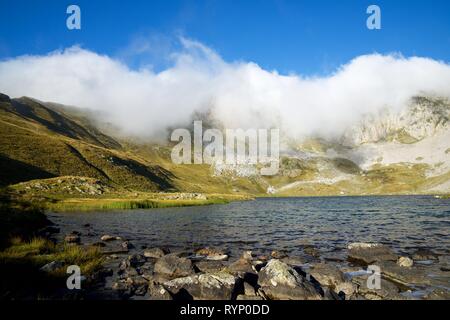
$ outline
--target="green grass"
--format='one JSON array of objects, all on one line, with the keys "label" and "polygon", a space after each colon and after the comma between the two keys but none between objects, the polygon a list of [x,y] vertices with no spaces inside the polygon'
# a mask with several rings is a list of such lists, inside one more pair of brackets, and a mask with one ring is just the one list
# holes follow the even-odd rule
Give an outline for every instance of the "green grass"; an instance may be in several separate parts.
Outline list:
[{"label": "green grass", "polygon": [[227,204],[229,201],[225,199],[215,199],[199,200],[195,199],[179,200],[136,200],[114,199],[69,199],[53,203],[47,204],[47,209],[51,211],[61,212],[74,211],[91,211],[114,210],[144,209],[177,207],[196,206],[219,204]]},{"label": "green grass", "polygon": [[[79,265],[81,273],[87,280],[81,285],[88,286],[92,283],[92,276],[102,268],[104,258],[98,248],[91,247],[71,246],[63,244],[56,244],[44,238],[34,238],[28,241],[18,238],[14,238],[10,240],[11,245],[0,252],[0,271],[3,276],[0,286],[0,298],[11,299],[31,298],[32,299],[54,297],[54,293],[66,288],[65,282],[68,276],[66,270],[69,265]],[[57,261],[62,263],[63,266],[51,272],[44,272],[39,269],[51,261]]]}]

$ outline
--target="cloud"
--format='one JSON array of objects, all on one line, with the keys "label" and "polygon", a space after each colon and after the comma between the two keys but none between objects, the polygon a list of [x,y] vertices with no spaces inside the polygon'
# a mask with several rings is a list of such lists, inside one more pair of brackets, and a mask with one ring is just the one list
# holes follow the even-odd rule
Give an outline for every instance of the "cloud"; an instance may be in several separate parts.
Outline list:
[{"label": "cloud", "polygon": [[450,97],[450,65],[427,58],[372,54],[357,57],[328,76],[320,77],[307,77],[300,75],[285,75],[263,69],[253,62],[226,62],[213,50],[198,42],[181,38],[181,49],[170,54],[171,66],[155,73],[151,67],[132,69],[118,59],[76,47],[50,53],[44,56],[22,56],[0,62],[0,90],[14,97],[26,95],[45,101],[51,101],[101,111],[106,115],[105,121],[110,121],[128,134],[151,137],[159,134],[169,127],[188,126],[194,113],[209,111],[212,116],[230,128],[255,128],[278,127],[284,135],[297,138],[312,134],[329,137],[338,135],[361,118],[364,114],[377,112],[383,108],[390,108],[394,111],[402,109],[411,97],[418,94],[429,94]]}]

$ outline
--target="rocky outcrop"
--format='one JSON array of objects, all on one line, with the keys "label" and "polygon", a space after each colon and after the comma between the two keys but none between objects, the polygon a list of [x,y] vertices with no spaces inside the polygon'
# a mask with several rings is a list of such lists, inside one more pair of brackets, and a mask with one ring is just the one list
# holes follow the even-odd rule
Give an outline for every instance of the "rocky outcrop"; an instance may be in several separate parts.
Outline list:
[{"label": "rocky outcrop", "polygon": [[198,274],[186,277],[174,279],[163,284],[164,288],[172,294],[173,298],[203,300],[229,300],[232,298],[236,284],[237,277],[225,272],[220,272],[218,273],[214,273]]},{"label": "rocky outcrop", "polygon": [[321,299],[320,295],[312,284],[306,280],[291,267],[277,259],[271,259],[264,268],[263,267],[259,273],[258,284],[261,288],[261,289],[268,298],[278,300],[314,300]]},{"label": "rocky outcrop", "polygon": [[185,277],[194,274],[194,270],[192,262],[188,258],[180,257],[175,254],[168,254],[158,259],[155,264],[154,271],[156,273],[158,273],[172,279],[181,277]]},{"label": "rocky outcrop", "polygon": [[348,260],[365,265],[369,265],[375,262],[384,261],[397,261],[398,256],[388,247],[382,244],[374,243],[352,243],[348,245]]}]

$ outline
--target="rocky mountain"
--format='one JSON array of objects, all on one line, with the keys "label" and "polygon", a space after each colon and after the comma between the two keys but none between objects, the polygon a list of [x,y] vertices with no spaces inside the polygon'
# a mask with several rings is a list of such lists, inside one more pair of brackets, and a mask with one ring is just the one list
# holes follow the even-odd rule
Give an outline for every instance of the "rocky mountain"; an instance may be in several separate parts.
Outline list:
[{"label": "rocky mountain", "polygon": [[[407,108],[396,113],[384,112],[374,115],[368,115],[357,125],[347,130],[344,135],[332,141],[317,137],[306,137],[300,141],[289,141],[283,149],[279,173],[274,176],[260,176],[253,166],[201,165],[175,165],[170,158],[171,146],[158,143],[141,142],[134,139],[116,136],[104,130],[104,125],[95,121],[90,112],[53,103],[46,103],[30,98],[12,99],[1,93],[0,98],[0,182],[2,186],[39,179],[52,179],[53,186],[56,177],[83,177],[100,182],[102,189],[160,192],[172,191],[189,192],[268,194],[291,196],[386,194],[450,193],[450,104],[448,100],[435,97],[415,97]],[[63,181],[81,180],[64,178]]]}]

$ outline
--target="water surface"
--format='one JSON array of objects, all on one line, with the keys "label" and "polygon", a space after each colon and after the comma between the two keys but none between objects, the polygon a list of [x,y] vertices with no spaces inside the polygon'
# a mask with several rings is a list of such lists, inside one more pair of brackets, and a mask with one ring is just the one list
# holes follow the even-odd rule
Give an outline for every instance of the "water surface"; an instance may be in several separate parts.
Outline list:
[{"label": "water surface", "polygon": [[253,201],[237,202],[225,205],[194,207],[79,213],[49,214],[51,219],[61,227],[62,234],[75,230],[85,232],[82,225],[90,224],[88,235],[96,242],[102,234],[118,235],[128,239],[136,246],[165,247],[172,249],[190,249],[207,246],[216,246],[229,250],[232,255],[239,255],[241,251],[250,249],[260,253],[267,253],[273,250],[284,250],[294,255],[303,255],[304,245],[313,245],[324,254],[339,254],[351,242],[379,242],[387,244],[399,252],[410,252],[417,248],[430,248],[442,254],[448,254],[450,246],[450,200],[424,196],[383,196],[381,197],[320,197],[298,198],[263,198]]}]

